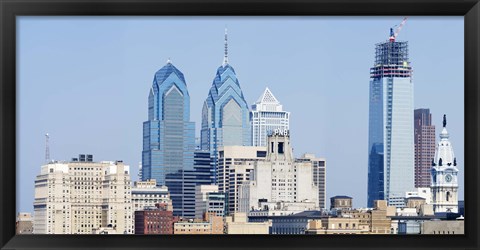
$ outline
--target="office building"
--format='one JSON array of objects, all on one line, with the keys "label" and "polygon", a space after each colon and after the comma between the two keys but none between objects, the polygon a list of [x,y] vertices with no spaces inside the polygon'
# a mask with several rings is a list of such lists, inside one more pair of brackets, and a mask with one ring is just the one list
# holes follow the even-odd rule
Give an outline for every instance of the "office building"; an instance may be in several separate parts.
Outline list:
[{"label": "office building", "polygon": [[207,98],[203,105],[202,114],[201,137],[201,149],[209,151],[211,155],[215,173],[217,170],[217,164],[219,148],[226,146],[251,146],[250,119],[248,106],[246,102],[234,69],[228,62],[228,53],[227,34],[225,30],[225,51],[223,64],[218,68]]},{"label": "office building", "polygon": [[310,162],[312,163],[313,171],[313,179],[314,183],[318,188],[318,198],[319,208],[324,209],[326,208],[326,159],[324,158],[318,158],[313,154],[304,154],[299,158],[295,159],[296,162],[300,162],[305,161]]},{"label": "office building", "polygon": [[239,188],[240,194],[239,207],[239,211],[244,212],[261,208],[259,205],[259,201],[274,202],[314,202],[316,208],[318,208],[318,187],[315,185],[313,177],[313,163],[310,161],[294,161],[293,152],[290,142],[290,136],[288,130],[283,131],[275,130],[268,138],[266,159],[255,162],[253,170],[251,173],[249,181],[243,183]]},{"label": "office building", "polygon": [[197,185],[196,187],[195,218],[202,218],[205,213],[212,214],[219,216],[224,216],[226,213],[226,198],[224,193],[218,192],[218,185]]},{"label": "office building", "polygon": [[[166,65],[156,72],[154,76],[153,83],[149,91],[148,104],[148,120],[143,123],[142,178],[143,181],[151,179],[155,179],[158,186],[166,185],[165,179],[167,174],[174,173],[183,170],[193,170],[194,146],[194,134],[195,124],[190,121],[190,98],[184,76],[169,60]],[[171,194],[178,194],[182,192],[177,187],[171,187],[167,185]]]},{"label": "office building", "polygon": [[440,213],[446,212],[453,213],[458,213],[458,174],[457,161],[455,157],[452,145],[449,139],[449,134],[446,128],[447,122],[445,114],[443,117],[443,128],[440,134],[440,141],[438,142],[435,157],[432,163],[432,170],[431,168],[432,180],[431,185],[434,213]]},{"label": "office building", "polygon": [[248,222],[248,219],[246,213],[235,212],[225,218],[225,222],[226,234],[269,234],[269,229],[271,226],[271,222]]},{"label": "office building", "polygon": [[170,206],[165,203],[159,203],[152,207],[146,207],[141,210],[135,211],[135,234],[173,234],[173,224],[179,219],[173,216],[173,212]]},{"label": "office building", "polygon": [[219,192],[225,193],[227,206],[227,214],[239,211],[239,186],[250,179],[250,174],[253,170],[255,162],[265,159],[267,153],[265,147],[241,146],[225,146],[220,148],[219,148],[218,171],[218,175],[217,184],[219,188]]},{"label": "office building", "polygon": [[250,114],[251,123],[252,139],[253,146],[266,146],[267,140],[267,136],[274,132],[274,130],[289,130],[289,124],[290,112],[284,111],[282,106],[273,94],[267,87],[263,93],[259,98],[252,106],[252,110]]},{"label": "office building", "polygon": [[415,162],[415,188],[429,188],[431,183],[431,162],[435,155],[435,127],[432,123],[432,116],[429,109],[414,109],[414,118]]},{"label": "office building", "polygon": [[81,154],[79,158],[75,158],[70,162],[51,162],[41,167],[41,171],[35,180],[34,225],[34,234],[91,234],[94,228],[111,227],[120,233],[133,234],[133,210],[131,202],[131,190],[129,166],[120,161],[113,162],[111,161],[93,162],[93,157],[85,157]]},{"label": "office building", "polygon": [[193,170],[180,170],[174,173],[167,174],[166,179],[166,185],[170,188],[178,191],[176,192],[170,192],[173,204],[174,211],[174,215],[184,218],[195,218],[196,203],[196,186],[201,185],[210,185],[213,181],[213,176],[211,160],[209,152],[201,151],[194,151],[194,161]]},{"label": "office building", "polygon": [[[372,207],[374,200],[387,200],[389,204],[393,204],[395,200],[403,200],[405,192],[414,190],[414,119],[412,68],[409,61],[408,52],[408,41],[395,41],[394,36],[388,41],[376,44],[374,65],[370,70],[369,121],[369,133],[368,150],[369,154],[368,185],[368,207]],[[383,179],[383,184],[378,180]],[[379,173],[383,172],[383,176]]]},{"label": "office building", "polygon": [[132,203],[132,207],[134,211],[142,210],[146,207],[154,207],[157,203],[169,205],[171,211],[173,209],[172,205],[172,201],[169,194],[167,186],[163,186],[159,187],[156,184],[156,179],[151,180],[134,182],[134,186],[131,190]]}]

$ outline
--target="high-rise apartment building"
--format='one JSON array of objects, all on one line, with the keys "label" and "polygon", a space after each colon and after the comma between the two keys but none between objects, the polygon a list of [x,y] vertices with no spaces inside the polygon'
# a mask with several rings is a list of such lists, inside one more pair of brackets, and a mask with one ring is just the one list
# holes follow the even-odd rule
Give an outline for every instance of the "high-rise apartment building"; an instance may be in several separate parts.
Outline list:
[{"label": "high-rise apartment building", "polygon": [[93,158],[78,157],[69,162],[52,162],[42,166],[40,174],[35,178],[34,225],[34,234],[91,234],[93,229],[110,227],[121,233],[133,234],[133,210],[131,202],[131,191],[129,166],[125,165],[121,161],[113,162],[109,161],[93,162]]},{"label": "high-rise apartment building", "polygon": [[251,172],[249,181],[244,182],[239,188],[239,211],[244,212],[260,209],[260,201],[275,203],[280,202],[291,202],[295,203],[308,202],[314,202],[317,209],[318,207],[318,187],[315,185],[313,176],[314,172],[313,163],[310,161],[295,161],[292,148],[290,142],[290,136],[287,130],[283,131],[275,130],[268,138],[267,154],[265,159],[255,162],[253,170]]},{"label": "high-rise apartment building", "polygon": [[[403,201],[405,192],[414,190],[414,130],[413,117],[414,119],[412,68],[409,61],[408,52],[408,41],[395,41],[394,37],[388,41],[376,44],[374,65],[370,70],[369,123],[369,133],[368,150],[369,154],[368,195],[368,206],[372,208],[374,200],[387,200],[389,205],[399,201]],[[378,175],[383,171],[383,177]],[[383,183],[379,183],[379,179],[383,180]],[[378,161],[383,158],[382,162]]]},{"label": "high-rise apartment building", "polygon": [[225,52],[223,64],[218,68],[207,98],[204,103],[202,111],[201,142],[201,149],[210,151],[215,172],[217,171],[218,149],[224,146],[250,146],[251,142],[250,125],[249,110],[241,89],[234,69],[228,62],[227,34],[225,31]]},{"label": "high-rise apartment building", "polygon": [[289,124],[290,112],[284,111],[282,106],[278,100],[275,97],[268,87],[267,87],[263,93],[256,102],[252,106],[252,110],[250,116],[251,122],[252,140],[253,146],[266,146],[267,136],[275,130],[289,130]]},{"label": "high-rise apartment building", "polygon": [[430,187],[431,181],[431,162],[435,155],[435,127],[432,123],[432,116],[429,109],[415,109],[414,112],[415,156],[415,188],[421,188]]},{"label": "high-rise apartment building", "polygon": [[[190,98],[184,76],[169,60],[167,64],[155,73],[152,86],[149,91],[148,104],[148,120],[143,123],[143,140],[142,163],[142,180],[156,179],[157,185],[161,186],[166,184],[165,179],[167,174],[174,173],[183,170],[193,170],[193,162],[194,154],[195,126],[194,122],[190,122]],[[170,194],[181,193],[181,188],[169,186]]]}]

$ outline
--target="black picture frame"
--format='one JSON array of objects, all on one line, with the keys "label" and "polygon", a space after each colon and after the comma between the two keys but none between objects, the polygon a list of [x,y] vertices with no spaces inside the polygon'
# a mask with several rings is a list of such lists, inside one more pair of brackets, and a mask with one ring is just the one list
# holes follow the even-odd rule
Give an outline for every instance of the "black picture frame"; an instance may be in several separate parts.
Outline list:
[{"label": "black picture frame", "polygon": [[[263,0],[259,1],[247,0],[107,0],[102,1],[80,0],[0,0],[1,25],[0,34],[1,45],[0,128],[1,147],[0,158],[0,249],[193,249],[346,249],[359,248],[370,249],[374,248],[405,249],[479,249],[479,184],[479,118],[480,48],[480,0],[344,0]],[[267,15],[351,15],[356,16],[377,15],[431,15],[464,16],[465,27],[465,95],[465,206],[466,214],[464,235],[331,235],[325,237],[302,235],[214,235],[210,236],[196,235],[145,236],[131,235],[112,235],[108,236],[88,235],[15,235],[16,135],[16,17],[24,15],[82,16],[89,15],[114,16],[119,15],[207,15],[238,16]]]}]

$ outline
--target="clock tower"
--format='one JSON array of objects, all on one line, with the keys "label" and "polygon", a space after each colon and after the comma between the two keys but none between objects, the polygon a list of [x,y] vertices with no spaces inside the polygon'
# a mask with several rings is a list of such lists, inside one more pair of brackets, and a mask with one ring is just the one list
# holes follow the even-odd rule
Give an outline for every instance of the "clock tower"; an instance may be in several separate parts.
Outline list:
[{"label": "clock tower", "polygon": [[437,145],[435,157],[432,161],[432,181],[431,186],[433,202],[433,208],[435,213],[447,212],[458,213],[458,181],[457,177],[458,171],[456,158],[455,158],[452,146],[449,140],[449,135],[446,128],[446,115],[443,116],[443,128],[440,134],[440,140]]}]

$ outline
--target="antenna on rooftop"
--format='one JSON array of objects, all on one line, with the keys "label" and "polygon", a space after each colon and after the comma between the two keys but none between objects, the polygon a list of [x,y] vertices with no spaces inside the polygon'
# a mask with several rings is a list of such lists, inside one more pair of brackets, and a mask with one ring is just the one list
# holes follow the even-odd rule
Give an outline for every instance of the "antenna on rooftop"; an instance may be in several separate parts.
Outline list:
[{"label": "antenna on rooftop", "polygon": [[45,135],[45,162],[48,163],[50,162],[50,158],[49,141],[49,135],[47,132]]}]

